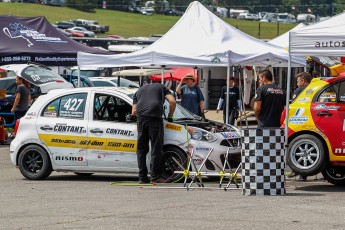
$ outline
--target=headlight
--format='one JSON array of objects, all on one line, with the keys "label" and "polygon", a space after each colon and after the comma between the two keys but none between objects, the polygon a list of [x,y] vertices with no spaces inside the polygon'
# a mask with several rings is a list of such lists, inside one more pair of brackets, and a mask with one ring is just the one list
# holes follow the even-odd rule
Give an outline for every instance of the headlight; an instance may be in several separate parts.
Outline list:
[{"label": "headlight", "polygon": [[191,138],[195,140],[202,141],[213,142],[217,140],[217,137],[213,134],[212,133],[202,129],[194,127],[190,127],[189,126],[188,131],[191,135]]}]

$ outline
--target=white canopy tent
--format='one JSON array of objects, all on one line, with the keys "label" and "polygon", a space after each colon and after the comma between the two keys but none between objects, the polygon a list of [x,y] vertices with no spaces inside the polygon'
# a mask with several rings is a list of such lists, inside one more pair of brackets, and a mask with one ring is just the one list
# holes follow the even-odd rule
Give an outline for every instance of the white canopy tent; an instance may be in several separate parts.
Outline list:
[{"label": "white canopy tent", "polygon": [[[161,38],[151,45],[141,50],[129,54],[109,55],[94,55],[82,52],[78,53],[78,66],[81,68],[87,66],[108,67],[145,66],[149,67],[156,66],[162,67],[162,71],[167,67],[179,67],[183,66],[202,67],[227,67],[227,80],[229,80],[230,74],[230,66],[242,65],[243,66],[287,66],[289,59],[288,52],[282,48],[274,45],[269,44],[244,33],[225,22],[211,12],[199,2],[193,1],[189,6],[184,14],[174,26]],[[305,65],[305,58],[292,58],[291,65],[298,66]],[[228,114],[228,103],[226,106],[226,114]]]},{"label": "white canopy tent", "polygon": [[[186,66],[211,67],[221,66],[225,67],[230,66],[243,65],[270,66],[287,66],[288,60],[288,52],[280,47],[269,44],[244,33],[227,23],[215,15],[200,3],[196,1],[190,4],[185,13],[173,27],[161,38],[151,45],[141,50],[129,54],[109,55],[94,55],[82,52],[78,53],[78,63],[79,67],[90,66],[104,67],[127,66],[166,66],[173,67]],[[299,65],[305,65],[305,60],[301,59],[293,59],[291,63]]]},{"label": "white canopy tent", "polygon": [[291,65],[293,57],[304,56],[345,56],[345,13],[342,13],[327,20],[323,21],[317,23],[298,30],[289,32],[289,58],[287,86],[286,120],[285,125],[285,131],[286,143],[287,141],[288,133],[289,105],[288,100],[290,96],[291,72]]}]

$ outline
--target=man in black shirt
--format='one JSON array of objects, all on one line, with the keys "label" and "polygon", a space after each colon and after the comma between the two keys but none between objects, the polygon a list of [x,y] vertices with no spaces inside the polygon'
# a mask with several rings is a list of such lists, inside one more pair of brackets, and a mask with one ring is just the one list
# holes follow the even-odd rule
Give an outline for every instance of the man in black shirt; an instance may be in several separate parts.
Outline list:
[{"label": "man in black shirt", "polygon": [[298,88],[296,89],[295,90],[292,95],[292,99],[295,99],[310,83],[312,79],[312,75],[308,72],[302,72],[298,74],[297,75],[297,84]]},{"label": "man in black shirt", "polygon": [[228,121],[230,125],[234,125],[235,119],[237,119],[239,106],[238,104],[239,100],[239,88],[235,86],[235,80],[233,76],[231,76],[227,85],[222,88],[222,89],[219,101],[216,112],[218,113],[219,109],[223,109],[223,119],[225,124],[226,122],[226,117],[227,91],[227,87],[228,85],[229,91],[229,106]]},{"label": "man in black shirt", "polygon": [[259,81],[261,85],[258,89],[255,97],[254,108],[255,115],[258,120],[258,128],[267,128],[265,127],[280,128],[280,122],[281,114],[283,110],[285,105],[286,95],[282,89],[276,85],[272,83],[272,73],[268,70],[264,70],[259,73]]},{"label": "man in black shirt", "polygon": [[138,124],[138,139],[137,156],[139,171],[139,183],[149,183],[147,166],[146,165],[146,156],[149,151],[149,143],[151,140],[151,162],[150,166],[151,178],[151,183],[163,183],[170,182],[162,177],[162,151],[164,139],[163,118],[162,120],[163,106],[165,99],[169,102],[170,107],[169,108],[168,121],[172,121],[172,120],[176,105],[175,99],[167,87],[159,83],[155,83],[143,86],[136,92],[133,99],[132,116],[137,116]]}]

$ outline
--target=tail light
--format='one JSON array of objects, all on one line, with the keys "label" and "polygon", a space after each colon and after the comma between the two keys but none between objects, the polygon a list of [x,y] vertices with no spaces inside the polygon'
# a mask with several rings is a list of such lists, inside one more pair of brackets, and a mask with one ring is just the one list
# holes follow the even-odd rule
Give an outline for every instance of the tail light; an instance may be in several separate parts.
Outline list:
[{"label": "tail light", "polygon": [[17,133],[18,127],[19,129],[20,119],[17,119],[15,125],[14,132],[15,136]]}]

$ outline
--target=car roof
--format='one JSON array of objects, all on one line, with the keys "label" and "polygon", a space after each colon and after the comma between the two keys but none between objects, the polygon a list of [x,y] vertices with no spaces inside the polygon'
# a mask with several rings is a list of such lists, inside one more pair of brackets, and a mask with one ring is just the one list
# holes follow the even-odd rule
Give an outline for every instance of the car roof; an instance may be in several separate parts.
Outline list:
[{"label": "car roof", "polygon": [[57,95],[62,93],[60,92],[77,93],[85,92],[89,93],[93,91],[97,91],[106,93],[110,93],[115,92],[127,95],[134,94],[137,90],[137,88],[119,87],[86,87],[82,88],[64,89],[58,89],[52,90],[48,92],[48,95]]}]

